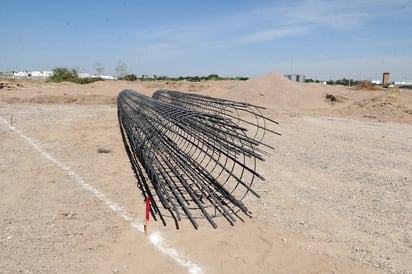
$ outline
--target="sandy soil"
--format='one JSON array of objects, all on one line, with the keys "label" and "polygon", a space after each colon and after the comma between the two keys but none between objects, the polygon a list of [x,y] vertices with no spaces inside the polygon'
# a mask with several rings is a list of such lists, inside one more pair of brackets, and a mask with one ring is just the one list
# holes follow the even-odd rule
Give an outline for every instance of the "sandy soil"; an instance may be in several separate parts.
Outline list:
[{"label": "sandy soil", "polygon": [[[254,183],[254,188],[262,195],[260,199],[249,196],[244,200],[253,213],[253,218],[240,221],[232,228],[224,219],[216,220],[219,227],[215,230],[203,221],[197,231],[186,221],[178,231],[172,223],[165,227],[159,222],[150,222],[151,235],[160,233],[168,244],[200,267],[204,273],[410,273],[412,269],[412,156],[412,92],[401,90],[370,91],[315,85],[298,85],[279,78],[274,73],[246,82],[226,81],[196,83],[182,82],[101,82],[83,86],[68,83],[58,84],[27,82],[0,91],[0,273],[185,273],[191,270],[163,252],[125,219],[77,182],[73,173],[123,208],[125,213],[143,223],[144,217],[144,200],[139,192],[123,146],[117,122],[116,97],[121,89],[130,88],[149,95],[158,88],[167,88],[260,103],[266,106],[265,114],[281,123],[276,128],[283,136],[268,136],[265,142],[277,148],[258,169],[268,180]],[[332,93],[338,100],[332,103],[323,97]],[[28,136],[43,153],[38,150],[20,135]],[[49,159],[47,155],[65,166],[69,171]],[[13,119],[14,132],[9,126],[11,115]],[[317,94],[305,100],[309,93]]]}]

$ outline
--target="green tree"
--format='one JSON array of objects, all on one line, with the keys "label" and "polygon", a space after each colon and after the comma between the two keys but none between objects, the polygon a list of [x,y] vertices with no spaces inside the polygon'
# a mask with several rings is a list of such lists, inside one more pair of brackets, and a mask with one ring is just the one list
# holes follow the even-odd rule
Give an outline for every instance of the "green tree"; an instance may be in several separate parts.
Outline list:
[{"label": "green tree", "polygon": [[340,85],[348,86],[352,86],[356,84],[357,81],[356,81],[352,79],[343,78],[343,79],[336,80],[335,84]]},{"label": "green tree", "polygon": [[208,75],[206,79],[209,80],[219,80],[220,78],[218,74],[211,74],[209,75]]},{"label": "green tree", "polygon": [[138,79],[136,75],[134,74],[129,74],[125,76],[118,79],[120,79],[120,80],[135,81]]},{"label": "green tree", "polygon": [[75,69],[70,69],[62,67],[58,67],[54,69],[53,68],[53,72],[49,79],[49,81],[54,82],[61,82],[66,81],[78,83],[79,81],[79,79],[77,73]]},{"label": "green tree", "polygon": [[92,83],[98,81],[103,81],[103,79],[101,78],[79,78],[76,69],[70,69],[62,67],[58,67],[54,69],[52,74],[49,78],[48,81],[53,82],[61,82],[65,81],[72,82],[80,84],[85,84]]}]

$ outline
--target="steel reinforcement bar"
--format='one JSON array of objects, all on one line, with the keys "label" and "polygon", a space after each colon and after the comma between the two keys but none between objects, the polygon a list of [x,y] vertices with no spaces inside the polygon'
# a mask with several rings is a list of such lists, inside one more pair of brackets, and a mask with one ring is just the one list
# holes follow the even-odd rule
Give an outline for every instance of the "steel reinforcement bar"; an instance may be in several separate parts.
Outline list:
[{"label": "steel reinforcement bar", "polygon": [[244,102],[241,102],[197,94],[180,92],[180,91],[162,89],[154,92],[152,97],[156,99],[182,106],[186,108],[219,115],[230,119],[238,125],[248,129],[247,135],[260,143],[273,149],[274,148],[267,145],[262,142],[267,132],[279,135],[282,135],[268,127],[279,123],[263,115],[261,110],[266,108],[259,106]]},{"label": "steel reinforcement bar", "polygon": [[217,227],[214,217],[223,216],[233,225],[240,211],[249,216],[252,215],[241,200],[249,193],[259,196],[251,187],[257,178],[265,180],[256,170],[256,162],[264,159],[256,149],[260,142],[246,135],[247,130],[227,117],[198,109],[148,97],[131,90],[123,90],[119,95],[117,100],[118,108],[118,117],[124,144],[143,195],[152,197],[151,212],[155,219],[159,216],[166,225],[164,215],[158,205],[159,201],[174,219],[177,228],[182,217],[188,218],[197,230],[198,226],[197,218],[206,218],[215,229]]}]

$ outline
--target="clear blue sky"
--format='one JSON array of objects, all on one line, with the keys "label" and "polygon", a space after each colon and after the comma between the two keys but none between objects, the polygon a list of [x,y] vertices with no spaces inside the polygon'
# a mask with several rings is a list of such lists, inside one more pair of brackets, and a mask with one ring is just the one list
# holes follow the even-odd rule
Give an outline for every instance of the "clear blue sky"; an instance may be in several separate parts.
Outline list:
[{"label": "clear blue sky", "polygon": [[383,71],[389,71],[393,80],[412,80],[412,0],[360,0],[264,1],[228,0],[134,1],[130,0],[92,1],[0,0],[0,71],[20,70],[50,70],[58,66],[77,68],[84,72],[95,72],[94,63],[103,64],[106,74],[113,74],[118,63],[125,62],[129,73],[173,76],[218,74],[222,76],[257,76],[273,71],[284,73],[302,73],[309,77],[319,79],[334,79],[345,77],[360,79],[381,79]]}]

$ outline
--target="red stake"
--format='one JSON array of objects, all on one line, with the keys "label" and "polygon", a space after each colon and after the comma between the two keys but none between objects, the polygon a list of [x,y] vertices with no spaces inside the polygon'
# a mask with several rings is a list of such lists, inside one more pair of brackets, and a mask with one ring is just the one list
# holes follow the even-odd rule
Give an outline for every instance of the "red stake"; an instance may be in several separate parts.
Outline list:
[{"label": "red stake", "polygon": [[148,234],[148,231],[150,215],[150,197],[146,197],[146,214],[145,231],[145,236],[149,235]]}]

